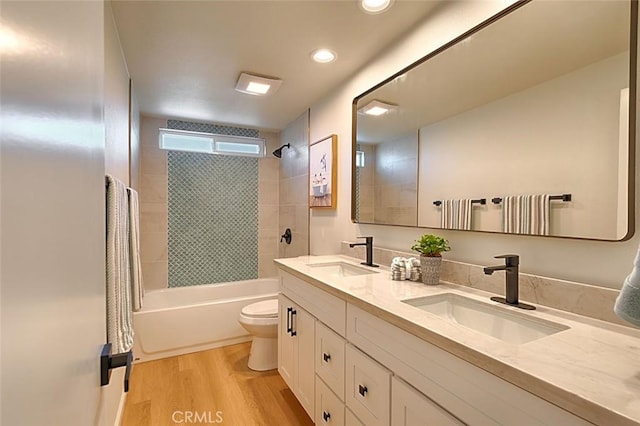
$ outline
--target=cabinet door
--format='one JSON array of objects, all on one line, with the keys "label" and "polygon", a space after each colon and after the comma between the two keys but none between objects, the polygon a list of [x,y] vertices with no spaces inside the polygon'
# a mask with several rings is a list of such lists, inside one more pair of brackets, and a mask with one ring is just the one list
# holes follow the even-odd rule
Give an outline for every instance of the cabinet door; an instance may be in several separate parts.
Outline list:
[{"label": "cabinet door", "polygon": [[296,386],[296,377],[295,372],[296,368],[295,349],[296,340],[287,329],[291,327],[291,315],[294,305],[289,299],[282,295],[279,295],[279,315],[278,338],[278,371],[290,389],[294,390]]},{"label": "cabinet door", "polygon": [[314,419],[315,389],[314,354],[315,354],[315,318],[306,311],[298,306],[295,305],[293,315],[293,326],[296,343],[297,365],[297,385],[294,391],[300,402],[310,417]]},{"label": "cabinet door", "polygon": [[391,373],[385,368],[352,346],[347,344],[346,351],[346,386],[345,401],[347,406],[368,426],[388,426],[390,422],[390,383]]},{"label": "cabinet door", "polygon": [[316,340],[315,367],[316,373],[333,391],[341,400],[344,400],[345,386],[344,374],[345,370],[345,342],[343,338],[318,321],[316,322]]},{"label": "cabinet door", "polygon": [[340,426],[345,426],[345,408],[343,403],[323,381],[320,377],[316,377],[316,408],[315,425]]},{"label": "cabinet door", "polygon": [[396,377],[392,377],[391,425],[396,426],[424,426],[428,425],[449,426],[460,426],[464,424],[438,405]]}]

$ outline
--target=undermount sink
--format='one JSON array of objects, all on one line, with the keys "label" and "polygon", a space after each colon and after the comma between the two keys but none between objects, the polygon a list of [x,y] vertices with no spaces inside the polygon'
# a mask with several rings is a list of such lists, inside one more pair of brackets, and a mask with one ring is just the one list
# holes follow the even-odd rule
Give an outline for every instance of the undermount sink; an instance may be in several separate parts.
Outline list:
[{"label": "undermount sink", "polygon": [[346,277],[364,275],[371,274],[375,274],[379,272],[347,263],[338,261],[338,262],[317,263],[307,264],[308,268],[309,267],[328,274],[339,277]]},{"label": "undermount sink", "polygon": [[407,304],[457,323],[473,330],[512,344],[523,344],[569,329],[567,326],[517,313],[504,308],[452,293],[444,293],[442,294],[413,299],[402,300]]}]

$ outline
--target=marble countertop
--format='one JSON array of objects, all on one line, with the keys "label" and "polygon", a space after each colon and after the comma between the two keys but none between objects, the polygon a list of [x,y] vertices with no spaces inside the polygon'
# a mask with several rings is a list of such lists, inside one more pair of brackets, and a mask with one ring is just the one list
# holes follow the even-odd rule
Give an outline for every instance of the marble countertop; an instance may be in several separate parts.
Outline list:
[{"label": "marble countertop", "polygon": [[640,425],[640,331],[542,306],[531,312],[499,304],[504,309],[567,326],[566,330],[523,344],[509,344],[402,302],[402,300],[444,293],[453,293],[491,304],[489,297],[495,294],[444,282],[434,287],[408,281],[391,281],[389,267],[372,268],[373,274],[346,277],[339,277],[307,265],[331,262],[343,262],[361,266],[358,259],[337,256],[308,256],[274,260],[280,268],[419,337],[436,346],[595,424],[604,425]]}]

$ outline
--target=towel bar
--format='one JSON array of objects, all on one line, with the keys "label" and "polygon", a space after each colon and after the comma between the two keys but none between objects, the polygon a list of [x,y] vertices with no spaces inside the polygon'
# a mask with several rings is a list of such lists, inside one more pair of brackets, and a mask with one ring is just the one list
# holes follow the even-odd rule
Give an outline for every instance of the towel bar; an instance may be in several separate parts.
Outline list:
[{"label": "towel bar", "polygon": [[[560,195],[555,195],[549,196],[550,201],[551,200],[562,200],[563,202],[567,202],[572,201],[572,194],[562,194]],[[502,202],[502,198],[496,197],[491,200],[493,204],[499,204]]]},{"label": "towel bar", "polygon": [[[477,199],[471,200],[471,203],[474,204],[478,204],[485,205],[486,203],[486,198],[480,198],[482,199]],[[432,203],[436,206],[440,206],[442,203],[442,201],[438,200],[437,200]]]},{"label": "towel bar", "polygon": [[118,367],[126,366],[124,381],[124,392],[128,392],[129,388],[129,381],[133,356],[132,350],[126,352],[112,355],[111,353],[112,343],[108,343],[103,346],[100,358],[101,380],[101,386],[109,385],[111,370]]}]

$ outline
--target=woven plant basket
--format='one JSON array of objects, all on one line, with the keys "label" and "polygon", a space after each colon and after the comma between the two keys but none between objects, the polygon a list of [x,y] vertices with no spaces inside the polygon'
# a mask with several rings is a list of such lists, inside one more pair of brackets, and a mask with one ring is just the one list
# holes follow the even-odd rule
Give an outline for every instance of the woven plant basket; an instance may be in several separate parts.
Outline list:
[{"label": "woven plant basket", "polygon": [[427,285],[439,285],[441,267],[442,261],[442,257],[433,257],[422,255],[420,257],[421,264],[422,282]]}]

